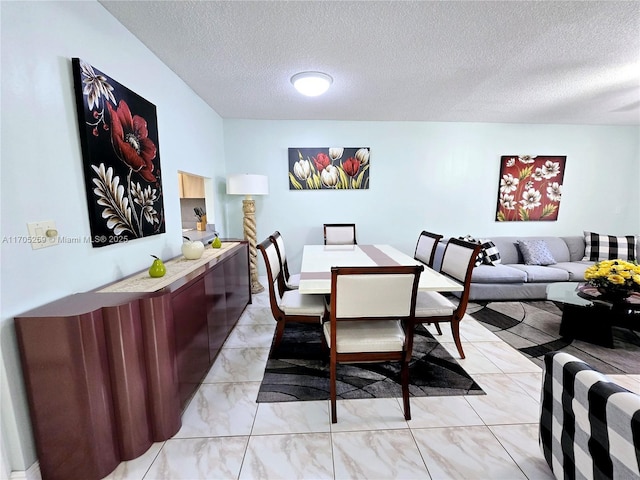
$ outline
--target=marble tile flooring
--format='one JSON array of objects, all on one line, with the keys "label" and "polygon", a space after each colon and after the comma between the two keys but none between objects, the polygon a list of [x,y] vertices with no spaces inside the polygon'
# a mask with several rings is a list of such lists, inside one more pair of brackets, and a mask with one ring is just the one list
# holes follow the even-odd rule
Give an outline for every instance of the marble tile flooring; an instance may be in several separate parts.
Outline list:
[{"label": "marble tile flooring", "polygon": [[[255,403],[275,325],[268,306],[267,293],[260,293],[245,311],[199,389],[184,412],[182,428],[171,440],[155,444],[141,457],[121,464],[106,479],[112,480],[281,479],[552,479],[537,442],[541,369],[469,317],[460,324],[467,359],[459,361],[488,395],[411,398],[412,421],[405,421],[399,399],[348,400],[338,401],[338,424],[330,424],[329,401],[274,403]],[[612,376],[626,388],[640,393],[640,375]],[[458,354],[446,324],[441,337],[434,335],[457,360]]]}]

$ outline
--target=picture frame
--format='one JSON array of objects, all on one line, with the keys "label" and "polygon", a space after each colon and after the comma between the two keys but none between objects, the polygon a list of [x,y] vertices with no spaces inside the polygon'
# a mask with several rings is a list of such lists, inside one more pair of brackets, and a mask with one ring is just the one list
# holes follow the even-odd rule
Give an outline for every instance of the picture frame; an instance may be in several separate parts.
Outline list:
[{"label": "picture frame", "polygon": [[288,148],[288,173],[290,190],[361,190],[369,188],[370,147],[321,147],[313,148]]},{"label": "picture frame", "polygon": [[495,220],[500,222],[515,221],[556,221],[559,213],[566,161],[566,156],[501,155],[496,215]]},{"label": "picture frame", "polygon": [[145,237],[165,233],[165,221],[156,106],[80,58],[72,58],[72,66],[79,131],[83,162],[83,169],[91,235],[92,247],[101,247]]}]

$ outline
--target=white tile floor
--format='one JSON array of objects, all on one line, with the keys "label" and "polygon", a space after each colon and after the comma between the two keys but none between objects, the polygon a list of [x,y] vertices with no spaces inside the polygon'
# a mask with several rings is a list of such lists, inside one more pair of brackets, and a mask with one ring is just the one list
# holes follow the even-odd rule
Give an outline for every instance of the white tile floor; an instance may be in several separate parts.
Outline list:
[{"label": "white tile floor", "polygon": [[[120,464],[108,480],[279,479],[552,479],[537,442],[541,370],[470,317],[461,322],[461,333],[467,359],[459,361],[488,394],[483,396],[433,397],[411,398],[412,421],[404,421],[401,404],[397,399],[347,400],[338,402],[338,424],[330,424],[329,401],[273,403],[255,403],[275,325],[268,306],[266,293],[254,295],[253,304],[247,308],[184,414],[182,428],[171,440],[155,444],[140,458]],[[640,375],[611,376],[627,388],[640,393]],[[458,355],[446,324],[443,337],[435,336],[457,360]]]}]

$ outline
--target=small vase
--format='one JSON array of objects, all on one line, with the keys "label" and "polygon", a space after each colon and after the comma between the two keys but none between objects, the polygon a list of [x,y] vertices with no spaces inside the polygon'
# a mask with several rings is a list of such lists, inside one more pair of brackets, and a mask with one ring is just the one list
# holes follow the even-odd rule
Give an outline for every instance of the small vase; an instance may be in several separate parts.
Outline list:
[{"label": "small vase", "polygon": [[623,301],[632,294],[632,291],[627,289],[612,289],[601,287],[597,288],[600,293],[600,299],[613,302],[619,302]]}]

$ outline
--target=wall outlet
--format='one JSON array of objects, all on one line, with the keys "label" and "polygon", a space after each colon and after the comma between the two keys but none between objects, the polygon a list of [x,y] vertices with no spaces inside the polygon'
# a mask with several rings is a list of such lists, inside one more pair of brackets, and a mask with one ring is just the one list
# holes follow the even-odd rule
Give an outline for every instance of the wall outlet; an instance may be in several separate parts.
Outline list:
[{"label": "wall outlet", "polygon": [[32,249],[39,249],[48,247],[58,245],[58,233],[54,221],[43,221],[39,222],[27,223],[29,238],[29,242],[31,243]]}]

